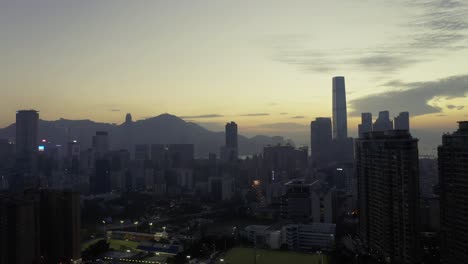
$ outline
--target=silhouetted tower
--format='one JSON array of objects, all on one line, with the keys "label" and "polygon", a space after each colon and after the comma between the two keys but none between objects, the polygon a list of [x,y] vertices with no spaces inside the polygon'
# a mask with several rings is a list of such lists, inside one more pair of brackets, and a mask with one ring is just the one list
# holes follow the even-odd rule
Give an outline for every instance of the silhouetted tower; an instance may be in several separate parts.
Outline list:
[{"label": "silhouetted tower", "polygon": [[96,154],[96,158],[102,158],[109,150],[109,139],[108,132],[104,131],[97,131],[95,136],[93,136],[93,140],[92,145]]},{"label": "silhouetted tower", "polygon": [[394,129],[397,130],[410,130],[409,117],[409,112],[400,112],[398,116],[394,118]]},{"label": "silhouetted tower", "polygon": [[381,111],[373,126],[373,131],[379,131],[383,132],[384,131],[393,130],[393,124],[389,117],[389,111]]},{"label": "silhouetted tower", "polygon": [[332,129],[331,118],[319,117],[312,121],[310,126],[311,130],[310,135],[311,157],[313,162],[326,165],[325,163],[330,159],[332,144]]},{"label": "silhouetted tower", "polygon": [[225,145],[221,150],[221,158],[226,161],[236,161],[238,157],[238,127],[236,123],[232,121],[231,122],[226,124],[225,129]]},{"label": "silhouetted tower", "polygon": [[238,128],[236,123],[232,121],[231,122],[226,124],[225,129],[226,138],[225,141],[226,147],[231,148],[237,149],[238,147]]},{"label": "silhouetted tower", "polygon": [[372,127],[372,114],[370,113],[362,113],[361,116],[361,124],[358,125],[358,131],[359,137],[363,137],[364,135],[364,133],[370,132],[373,130]]},{"label": "silhouetted tower", "polygon": [[39,115],[37,111],[33,110],[21,110],[16,112],[16,151],[17,155],[22,156],[28,156],[37,152],[38,144],[38,127]]},{"label": "silhouetted tower", "polygon": [[441,193],[440,199],[441,223],[441,263],[445,264],[458,263],[466,263],[468,257],[468,195],[468,121],[459,122],[459,130],[451,134],[445,134],[442,138],[442,144],[438,149],[439,173],[439,181]]},{"label": "silhouetted tower", "polygon": [[129,151],[131,155],[132,157],[133,155],[134,150],[133,133],[133,124],[132,115],[129,113],[127,113],[125,118],[124,129],[124,137],[123,147]]},{"label": "silhouetted tower", "polygon": [[345,80],[343,76],[333,77],[333,137],[335,139],[345,139],[348,137],[347,132],[347,112],[346,97],[345,84]]}]

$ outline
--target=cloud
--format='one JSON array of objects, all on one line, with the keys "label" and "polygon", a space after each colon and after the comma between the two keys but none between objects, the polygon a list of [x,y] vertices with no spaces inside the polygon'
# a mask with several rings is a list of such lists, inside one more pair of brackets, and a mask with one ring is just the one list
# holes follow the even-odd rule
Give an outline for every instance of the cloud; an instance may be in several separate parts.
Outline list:
[{"label": "cloud", "polygon": [[285,122],[281,123],[277,123],[263,124],[259,125],[259,127],[272,129],[283,130],[283,129],[288,130],[307,130],[308,128],[308,126],[302,124],[290,122]]},{"label": "cloud", "polygon": [[290,118],[297,119],[302,119],[306,117],[304,116],[294,116]]},{"label": "cloud", "polygon": [[109,111],[114,112],[119,112],[122,110],[120,109],[112,109]]},{"label": "cloud", "polygon": [[451,109],[462,110],[464,109],[464,106],[459,106],[451,104],[450,104],[446,106],[447,108],[453,110]]},{"label": "cloud", "polygon": [[[357,116],[362,112],[377,112],[383,110],[396,111],[409,111],[412,116],[416,116],[434,113],[440,113],[443,107],[439,106],[440,99],[449,99],[466,97],[468,93],[468,75],[460,75],[446,78],[435,81],[407,83],[400,81],[391,81],[397,86],[390,86],[397,89],[396,91],[391,91],[375,94],[350,101],[353,111],[350,115]],[[464,106],[454,106],[454,108],[461,110]]]},{"label": "cloud", "polygon": [[263,116],[268,116],[271,114],[267,113],[252,113],[248,114],[241,114],[240,116],[248,117]]},{"label": "cloud", "polygon": [[305,36],[276,36],[277,39],[270,42],[274,50],[273,60],[299,67],[303,71],[321,73],[347,69],[378,72],[382,74],[393,73],[418,63],[430,61],[437,57],[452,52],[468,48],[468,33],[468,1],[464,0],[400,0],[387,3],[392,4],[397,4],[411,12],[412,16],[406,22],[401,24],[401,32],[408,32],[392,36],[392,40],[370,47],[361,47],[349,49],[324,49],[318,50],[313,46],[311,37]]},{"label": "cloud", "polygon": [[280,115],[288,115],[288,113],[287,112],[284,112],[280,113]]},{"label": "cloud", "polygon": [[189,119],[206,118],[213,118],[224,117],[224,115],[216,114],[206,114],[204,115],[185,116],[180,116],[180,118],[185,119]]}]

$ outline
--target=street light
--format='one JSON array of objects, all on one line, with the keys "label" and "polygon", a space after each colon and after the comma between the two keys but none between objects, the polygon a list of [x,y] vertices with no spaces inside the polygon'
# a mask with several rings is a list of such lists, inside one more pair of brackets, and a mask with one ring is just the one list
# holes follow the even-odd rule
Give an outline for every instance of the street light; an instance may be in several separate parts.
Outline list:
[{"label": "street light", "polygon": [[102,220],[104,231],[104,235],[106,238],[106,221]]},{"label": "street light", "polygon": [[121,228],[121,230],[123,230],[123,226],[124,220],[120,220]]},{"label": "street light", "polygon": [[323,264],[323,258],[322,251],[317,251],[318,254],[321,258],[321,262],[319,263]]},{"label": "street light", "polygon": [[136,221],[134,222],[135,228],[135,232],[139,232],[137,230],[138,225],[138,221]]},{"label": "street light", "polygon": [[224,262],[224,259],[222,258],[221,257],[220,262]]},{"label": "street light", "polygon": [[149,225],[150,233],[152,233],[152,229],[153,223],[150,222]]}]

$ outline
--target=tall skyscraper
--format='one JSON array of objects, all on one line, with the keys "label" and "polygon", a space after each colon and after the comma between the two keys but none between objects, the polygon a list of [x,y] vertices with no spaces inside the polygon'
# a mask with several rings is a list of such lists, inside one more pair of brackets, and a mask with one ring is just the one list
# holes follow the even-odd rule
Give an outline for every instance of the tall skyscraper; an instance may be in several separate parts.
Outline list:
[{"label": "tall skyscraper", "polygon": [[232,121],[231,122],[226,124],[225,129],[225,145],[221,150],[221,155],[223,160],[226,161],[236,161],[238,157],[238,127],[236,123]]},{"label": "tall skyscraper", "polygon": [[373,131],[378,131],[385,132],[383,131],[393,130],[393,124],[389,117],[389,111],[381,111],[380,110],[379,115],[375,122],[373,126]]},{"label": "tall skyscraper", "polygon": [[313,162],[319,164],[325,164],[330,159],[332,144],[332,129],[331,118],[319,117],[312,121],[310,125],[311,133],[310,131],[311,157]]},{"label": "tall skyscraper", "polygon": [[468,187],[468,121],[459,122],[459,129],[455,132],[451,134],[445,134],[442,138],[442,144],[438,149],[439,171],[439,181],[441,193],[440,198],[441,224],[441,263],[445,264],[458,263],[465,263],[468,259]]},{"label": "tall skyscraper", "polygon": [[397,130],[410,130],[409,117],[409,112],[400,112],[398,116],[394,118],[394,129]]},{"label": "tall skyscraper", "polygon": [[419,210],[419,172],[417,139],[413,138],[407,131],[366,132],[363,138],[356,140],[356,170],[358,181],[359,229],[361,238],[374,257],[382,259],[387,263],[419,263],[420,257],[420,248],[418,224]]},{"label": "tall skyscraper", "polygon": [[226,147],[231,148],[237,149],[238,147],[238,127],[236,123],[232,121],[231,122],[226,124],[225,129],[225,133],[226,139],[225,141]]},{"label": "tall skyscraper", "polygon": [[23,156],[28,156],[32,154],[37,152],[38,146],[38,127],[39,115],[37,111],[33,110],[21,110],[16,112],[16,151],[17,155]]},{"label": "tall skyscraper", "polygon": [[348,137],[347,130],[347,108],[346,101],[345,80],[343,76],[333,77],[333,137],[335,139],[344,139]]},{"label": "tall skyscraper", "polygon": [[358,125],[358,131],[359,137],[363,137],[364,135],[364,133],[371,132],[372,130],[372,114],[370,113],[362,113],[361,116],[361,124]]}]

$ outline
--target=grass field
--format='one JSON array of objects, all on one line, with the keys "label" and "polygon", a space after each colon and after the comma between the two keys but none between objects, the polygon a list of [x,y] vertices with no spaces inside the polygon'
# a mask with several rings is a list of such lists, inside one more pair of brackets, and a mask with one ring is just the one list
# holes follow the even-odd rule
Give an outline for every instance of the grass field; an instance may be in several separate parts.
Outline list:
[{"label": "grass field", "polygon": [[[323,255],[323,263],[321,263],[322,256],[316,255],[291,252],[277,251],[256,249],[256,264],[282,264],[286,263],[295,264],[328,264],[329,260],[327,256]],[[250,248],[232,248],[227,254],[225,259],[225,263],[232,264],[255,264],[254,255],[254,249]]]},{"label": "grass field", "polygon": [[117,251],[121,250],[122,247],[134,250],[138,247],[139,243],[139,242],[130,241],[120,240],[109,239],[108,241],[110,244],[110,248]]},{"label": "grass field", "polygon": [[[109,244],[110,249],[117,250],[115,251],[120,251],[122,247],[134,250],[138,247],[139,243],[140,242],[129,241],[121,240],[109,239],[108,241],[110,245]],[[100,240],[104,239],[102,238],[98,238],[93,240],[92,240],[82,244],[82,250],[84,250],[87,248]]]}]

